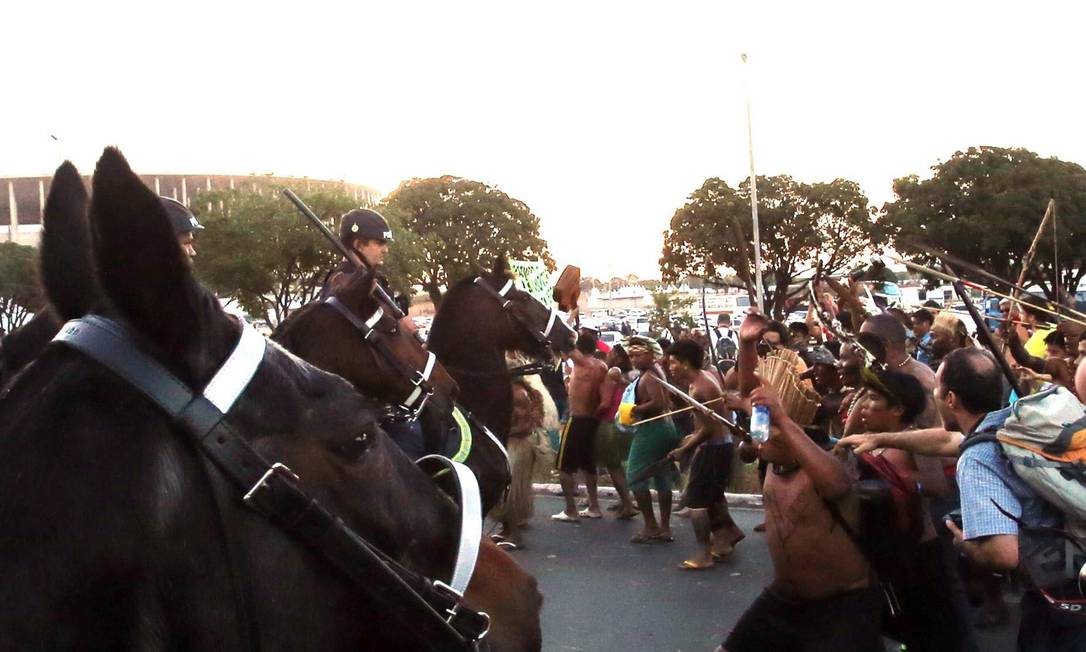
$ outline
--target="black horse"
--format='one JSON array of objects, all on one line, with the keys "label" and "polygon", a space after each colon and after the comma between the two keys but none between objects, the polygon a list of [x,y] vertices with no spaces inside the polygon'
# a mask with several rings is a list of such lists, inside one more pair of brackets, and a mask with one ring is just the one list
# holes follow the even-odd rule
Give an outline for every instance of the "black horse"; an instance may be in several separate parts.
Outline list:
[{"label": "black horse", "polygon": [[[118,375],[70,347],[53,343],[6,388],[0,402],[0,456],[7,469],[0,482],[0,649],[298,649],[365,650],[420,649],[406,612],[375,609],[339,570],[236,498],[216,501],[219,472],[204,460],[178,424]],[[433,578],[449,577],[454,559],[457,509],[375,425],[373,405],[339,377],[323,372],[269,343],[253,377],[226,417],[233,429],[262,457],[288,465],[312,497],[337,512],[351,528],[396,562]],[[81,317],[94,305],[127,324],[145,351],[186,386],[200,391],[232,352],[242,327],[193,279],[158,199],[140,182],[117,150],[107,149],[94,174],[91,215],[100,299],[66,292],[69,261],[43,257],[43,283],[61,319]],[[534,581],[484,542],[479,591],[469,586],[467,604],[491,612],[493,649],[539,650],[539,600]],[[82,183],[71,165],[61,168],[51,190],[45,238],[63,213],[69,227],[78,224]]]},{"label": "black horse", "polygon": [[468,276],[452,286],[443,298],[430,330],[428,346],[438,357],[461,388],[460,402],[496,435],[504,444],[508,439],[512,415],[512,396],[511,375],[506,362],[506,352],[516,351],[538,360],[548,360],[552,349],[566,354],[573,349],[575,335],[572,329],[549,308],[529,294],[513,285],[513,278],[504,257],[500,257],[491,272]]},{"label": "black horse", "polygon": [[[550,311],[531,295],[510,286],[504,298],[496,299],[485,287],[502,289],[511,279],[503,256],[490,273],[479,272],[450,290],[434,323],[430,348],[443,361],[444,355],[435,344],[434,332],[443,343],[442,333],[452,331],[448,341],[459,344],[479,356],[459,371],[470,415],[480,408],[479,422],[491,428],[503,446],[508,437],[512,395],[503,355],[508,349],[547,357],[551,338],[557,348],[568,350],[567,343],[572,344],[572,330],[556,319],[546,337],[542,335],[552,317]],[[364,338],[363,327],[354,324],[375,313],[378,305],[372,296],[373,286],[361,280],[365,273],[358,271],[348,285],[334,294],[341,308],[317,301],[301,308],[276,329],[272,339],[315,366],[348,379],[361,392],[390,404],[400,404],[412,389],[411,375],[424,367],[428,353],[408,333],[396,329],[394,321],[387,323],[381,332]],[[442,362],[436,363],[432,375],[435,393],[420,417],[428,453],[454,454],[462,427],[452,413],[455,384]],[[484,514],[499,502],[509,480],[508,462],[501,446],[464,418],[471,431],[471,447],[464,462],[475,473],[480,485]],[[378,339],[388,344],[390,353],[400,360],[399,369],[380,354]],[[460,312],[459,321],[446,315]],[[352,314],[342,315],[342,307]]]}]

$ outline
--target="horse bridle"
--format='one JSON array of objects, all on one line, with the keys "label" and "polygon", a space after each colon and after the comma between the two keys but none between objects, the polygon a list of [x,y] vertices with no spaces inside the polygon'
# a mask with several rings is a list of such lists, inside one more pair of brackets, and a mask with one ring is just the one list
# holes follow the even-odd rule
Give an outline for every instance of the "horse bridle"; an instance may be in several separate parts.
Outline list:
[{"label": "horse bridle", "polygon": [[[551,334],[555,326],[560,320],[559,314],[556,308],[552,306],[547,324],[542,330],[538,330],[521,315],[509,309],[512,300],[507,296],[514,286],[514,281],[510,279],[499,289],[495,289],[486,279],[480,276],[475,278],[473,282],[498,301],[502,309],[518,323],[522,325],[539,345],[551,345]],[[546,308],[542,301],[529,294],[533,300],[537,301],[542,306]]]},{"label": "horse bridle", "polygon": [[372,346],[377,354],[413,385],[412,392],[398,405],[410,415],[411,420],[417,419],[422,409],[434,392],[430,379],[437,362],[436,354],[427,351],[427,361],[421,370],[410,368],[395,355],[385,341],[382,335],[375,328],[384,315],[383,309],[379,307],[366,319],[361,318],[334,296],[330,296],[322,302],[332,308],[358,330],[364,342]]},{"label": "horse bridle", "polygon": [[[229,425],[228,412],[247,387],[263,361],[267,340],[242,320],[242,334],[233,351],[201,393],[195,392],[139,347],[138,336],[120,322],[94,314],[67,322],[53,340],[71,347],[108,368],[163,410],[225,477],[243,492],[241,501],[307,545],[346,575],[368,599],[398,615],[404,603],[423,618],[400,624],[428,648],[435,650],[477,650],[489,630],[489,616],[464,606],[462,598],[475,567],[481,536],[482,516],[479,509],[477,480],[468,468],[439,456],[427,456],[417,462],[426,471],[453,478],[464,496],[474,494],[475,500],[461,499],[461,537],[455,569],[449,584],[425,577],[403,566],[361,537],[342,518],[319,503],[300,486],[300,478],[281,462],[270,464]],[[347,444],[352,453],[362,454],[370,444],[365,433]]]}]

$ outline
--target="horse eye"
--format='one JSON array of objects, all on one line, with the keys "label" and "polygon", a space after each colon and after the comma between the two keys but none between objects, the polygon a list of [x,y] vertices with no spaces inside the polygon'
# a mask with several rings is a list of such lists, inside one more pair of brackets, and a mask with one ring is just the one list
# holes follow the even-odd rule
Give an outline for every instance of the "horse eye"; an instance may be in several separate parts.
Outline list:
[{"label": "horse eye", "polygon": [[368,433],[363,432],[359,435],[346,442],[335,447],[335,452],[352,461],[357,461],[363,456],[368,449],[370,444]]}]

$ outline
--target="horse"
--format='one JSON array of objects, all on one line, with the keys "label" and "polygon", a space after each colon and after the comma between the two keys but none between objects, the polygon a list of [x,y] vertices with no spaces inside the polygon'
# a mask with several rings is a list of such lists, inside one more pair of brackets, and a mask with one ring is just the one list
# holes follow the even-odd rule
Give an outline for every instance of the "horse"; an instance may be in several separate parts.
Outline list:
[{"label": "horse", "polygon": [[[43,256],[43,283],[56,314],[68,322],[58,339],[6,387],[0,400],[0,455],[9,471],[0,477],[0,649],[322,649],[337,650],[438,649],[429,637],[443,632],[440,614],[383,601],[362,579],[388,586],[388,568],[397,568],[398,577],[448,577],[456,561],[457,508],[417,466],[407,459],[376,425],[374,405],[340,377],[322,371],[263,339],[223,312],[217,300],[194,280],[158,198],[140,182],[118,150],[107,148],[95,168],[89,218],[101,297],[74,297],[61,286],[69,280],[68,262]],[[491,616],[491,650],[540,650],[539,595],[534,581],[485,540],[479,550],[479,570],[464,594],[464,609],[486,610]],[[106,363],[110,347],[90,348],[80,334],[106,331],[169,388],[166,396],[194,397],[174,419],[153,392]],[[80,180],[74,166],[63,165],[50,190],[44,238],[62,236],[53,226],[78,224]],[[265,460],[276,460],[242,498],[231,491],[232,474],[262,472]],[[382,563],[359,573],[342,554],[366,548]],[[284,496],[302,497],[293,524],[284,520],[280,502]],[[234,389],[226,407],[216,417],[210,395],[222,396],[226,385]],[[218,445],[232,446],[239,462],[212,453]],[[87,314],[93,307],[110,319]]]},{"label": "horse", "polygon": [[[414,388],[410,381],[427,363],[427,352],[408,332],[397,329],[393,320],[375,336],[366,332],[365,320],[378,310],[371,285],[363,280],[367,274],[361,270],[355,272],[348,285],[332,294],[337,302],[317,301],[302,307],[281,324],[271,338],[309,363],[347,379],[361,392],[390,404],[402,404]],[[484,384],[490,394],[493,385],[508,384],[503,347],[537,355],[547,354],[547,343],[531,336],[532,332],[544,333],[551,314],[538,300],[521,290],[511,289],[507,292],[510,309],[517,316],[504,318],[494,313],[492,339],[485,342],[484,364],[500,358],[502,373],[484,378],[470,377],[464,382],[471,387],[469,395],[478,395],[475,385]],[[509,426],[508,419],[496,429],[501,446],[474,427],[470,447],[464,462],[477,476],[481,491],[484,515],[499,502],[509,482],[509,468],[504,448]],[[449,375],[439,357],[433,366],[434,394],[420,416],[428,453],[449,454],[449,434],[461,432],[452,411],[457,384]],[[490,274],[472,276],[483,280],[473,286],[485,293],[482,282],[502,288],[509,279],[507,264],[503,256]],[[477,326],[470,319],[457,324],[445,318],[446,330],[450,324],[469,340],[474,339]],[[552,329],[559,347],[572,340],[572,332],[563,324]],[[471,292],[453,291],[453,308],[443,307],[439,314],[455,309],[461,295],[471,299]],[[490,299],[487,314],[501,309],[500,302]],[[382,340],[388,343],[386,352],[382,355]],[[511,389],[507,399],[511,416]],[[480,422],[491,425],[484,417]]]},{"label": "horse", "polygon": [[461,389],[460,402],[504,443],[508,440],[512,414],[512,375],[504,358],[507,351],[516,351],[536,360],[550,360],[551,352],[568,353],[573,349],[576,334],[556,313],[526,291],[516,287],[506,259],[502,255],[489,273],[480,272],[468,276],[453,285],[443,297],[430,329],[428,346],[439,358]]}]

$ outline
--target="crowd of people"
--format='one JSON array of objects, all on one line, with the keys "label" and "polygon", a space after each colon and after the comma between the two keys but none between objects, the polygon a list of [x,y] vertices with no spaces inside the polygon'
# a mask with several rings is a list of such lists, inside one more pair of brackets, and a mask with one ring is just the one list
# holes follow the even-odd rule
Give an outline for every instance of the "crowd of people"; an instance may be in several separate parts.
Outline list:
[{"label": "crowd of people", "polygon": [[[725,490],[746,462],[757,462],[765,507],[765,532],[775,578],[728,633],[721,650],[884,650],[883,636],[899,641],[906,650],[978,650],[975,629],[1009,622],[1003,595],[1007,575],[1022,587],[1019,650],[1086,650],[1085,583],[1079,573],[1086,561],[1073,501],[1083,487],[1086,440],[1086,409],[1078,399],[1086,387],[1074,385],[1086,342],[1072,321],[1050,327],[1035,302],[987,311],[998,350],[980,346],[958,315],[932,304],[909,313],[891,307],[873,315],[837,306],[857,304],[826,292],[804,322],[780,323],[751,312],[736,331],[729,315],[721,315],[715,329],[683,331],[673,342],[636,334],[609,348],[589,328],[581,330],[563,382],[548,382],[547,392],[565,413],[556,462],[566,506],[551,518],[566,523],[602,518],[596,475],[605,469],[616,491],[615,519],[642,518],[631,543],[644,545],[674,542],[670,522],[675,513],[690,517],[695,539],[677,565],[681,570],[704,570],[725,559],[746,536],[729,515]],[[1056,501],[1022,470],[1008,446],[1008,432],[1046,429],[1048,421],[1063,429],[1061,458],[1050,445],[1036,456],[1066,476],[1068,487],[1056,486]],[[759,405],[769,409],[769,436],[762,442],[748,435],[750,416]],[[675,488],[681,488],[678,511],[671,505]],[[588,498],[578,506],[579,481]],[[1073,507],[1058,502],[1065,493]]]}]

